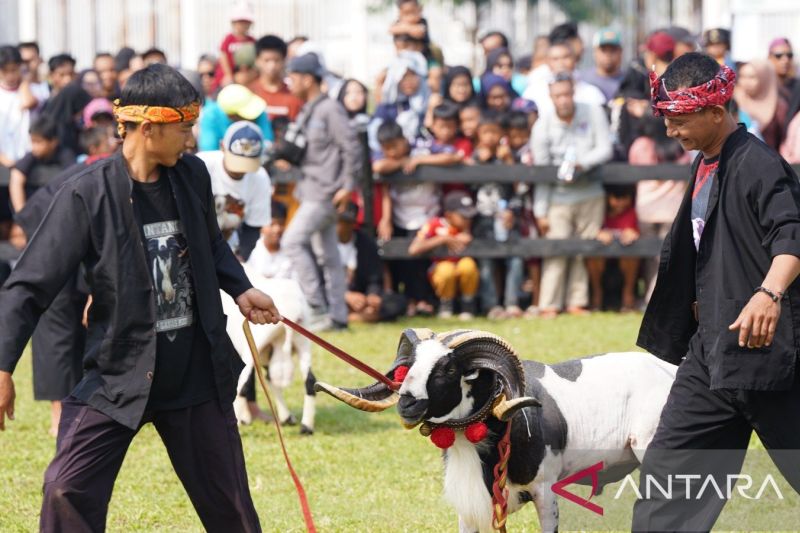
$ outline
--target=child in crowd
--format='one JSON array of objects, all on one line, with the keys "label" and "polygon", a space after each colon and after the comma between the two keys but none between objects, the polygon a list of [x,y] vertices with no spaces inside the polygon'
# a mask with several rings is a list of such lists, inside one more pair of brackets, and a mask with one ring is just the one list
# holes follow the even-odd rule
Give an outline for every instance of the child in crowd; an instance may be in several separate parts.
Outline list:
[{"label": "child in crowd", "polygon": [[[536,110],[529,107],[524,110],[514,110],[507,115],[505,120],[507,140],[516,164],[533,165],[533,155],[530,145],[531,128],[536,119]],[[514,186],[514,197],[519,204],[519,215],[518,226],[521,236],[531,238],[538,237],[533,210],[533,185],[525,182],[517,182]],[[523,285],[523,292],[531,294],[531,305],[526,312],[526,316],[534,316],[537,312],[536,304],[538,296],[541,266],[539,259],[530,259],[526,262],[528,278]],[[509,201],[512,205],[515,200]]]},{"label": "child in crowd", "polygon": [[83,131],[80,136],[80,143],[83,150],[89,156],[84,160],[84,164],[90,164],[111,154],[115,151],[120,142],[118,138],[114,136],[115,128],[110,125],[96,125]]},{"label": "child in crowd", "polygon": [[[388,240],[393,237],[408,237],[412,236],[432,217],[439,213],[440,190],[437,184],[424,182],[404,183],[393,182],[382,186],[382,206],[381,219],[378,225],[378,237],[382,240]],[[380,175],[388,175],[408,169],[412,172],[420,162],[417,157],[428,163],[438,161],[441,165],[446,161],[458,162],[458,155],[453,153],[434,154],[430,147],[423,148],[421,155],[414,153],[400,126],[395,121],[385,121],[378,129],[377,138],[383,152],[373,163],[373,171]],[[428,262],[422,260],[389,263],[394,285],[405,285],[405,293],[408,299],[408,314],[412,315],[417,313],[430,314],[433,310],[431,289],[426,277]]]},{"label": "child in crowd", "polygon": [[[520,237],[519,221],[521,210],[521,199],[516,198],[513,184],[486,183],[476,187],[476,196],[477,216],[474,223],[473,233],[476,238],[491,239],[502,242]],[[489,318],[493,319],[522,316],[522,312],[518,304],[518,295],[524,276],[524,261],[520,258],[514,257],[505,259],[496,260],[485,258],[479,260],[481,279],[481,303]],[[477,142],[473,155],[473,162],[484,164],[513,164],[514,158],[510,146],[504,142],[505,134],[501,114],[488,110],[483,112],[477,130]],[[498,288],[501,284],[500,266],[505,266],[505,288],[504,292],[506,309],[501,306],[498,296]]]},{"label": "child in crowd", "polygon": [[252,4],[245,0],[238,0],[233,6],[230,18],[231,32],[225,36],[220,46],[220,56],[215,77],[217,86],[224,86],[234,82],[234,69],[235,65],[234,54],[239,47],[248,43],[253,43],[257,41],[249,33],[255,17]]},{"label": "child in crowd", "polygon": [[[607,212],[603,227],[597,236],[598,240],[607,245],[617,239],[623,246],[630,245],[639,238],[639,231],[634,200],[634,189],[629,186],[614,186],[606,185]],[[639,272],[640,258],[636,257],[619,257],[619,268],[623,277],[622,304],[620,309],[624,312],[634,311],[635,307],[635,287]],[[603,275],[607,261],[603,258],[589,258],[587,262],[587,268],[590,275],[592,307],[598,310],[603,307]]]},{"label": "child in crowd", "polygon": [[[450,253],[461,253],[472,240],[471,223],[477,212],[472,198],[464,191],[455,190],[447,194],[444,200],[444,217],[434,217],[421,228],[410,245],[408,252],[412,255],[423,255],[444,245]],[[468,320],[474,317],[480,275],[474,259],[467,257],[449,257],[436,260],[431,269],[431,280],[440,303],[439,318],[450,318],[453,314],[455,297],[460,294],[461,303],[459,319]]]},{"label": "child in crowd", "polygon": [[76,162],[76,155],[67,148],[60,146],[58,135],[58,127],[55,121],[47,114],[38,118],[30,128],[31,151],[16,163],[10,174],[9,191],[12,206],[15,212],[21,211],[25,204],[28,197],[41,187],[45,186],[51,178],[64,169]]},{"label": "child in crowd", "polygon": [[472,155],[471,151],[476,141],[477,128],[480,121],[481,111],[481,107],[477,101],[471,101],[461,106],[459,113],[460,137],[466,139],[469,143],[470,151],[467,155],[468,157]]},{"label": "child in crowd", "polygon": [[246,263],[260,274],[267,278],[288,279],[292,278],[293,267],[290,259],[281,248],[281,239],[286,228],[287,216],[287,207],[282,202],[272,201],[271,208],[271,222],[261,228],[261,236]]}]

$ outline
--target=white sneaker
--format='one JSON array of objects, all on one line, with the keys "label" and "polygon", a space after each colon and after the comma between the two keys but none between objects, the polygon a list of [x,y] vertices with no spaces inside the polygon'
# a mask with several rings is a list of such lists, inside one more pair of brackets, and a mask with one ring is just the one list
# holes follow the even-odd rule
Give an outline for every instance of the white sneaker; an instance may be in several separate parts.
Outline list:
[{"label": "white sneaker", "polygon": [[497,305],[492,307],[487,314],[487,318],[491,320],[496,320],[500,319],[505,318],[505,311],[501,306]]},{"label": "white sneaker", "polygon": [[469,321],[474,319],[474,315],[472,313],[468,312],[462,312],[458,315],[458,319],[461,321]]},{"label": "white sneaker", "polygon": [[327,312],[323,311],[312,310],[312,311],[309,315],[307,329],[313,332],[318,332],[332,328],[332,320],[330,316]]}]

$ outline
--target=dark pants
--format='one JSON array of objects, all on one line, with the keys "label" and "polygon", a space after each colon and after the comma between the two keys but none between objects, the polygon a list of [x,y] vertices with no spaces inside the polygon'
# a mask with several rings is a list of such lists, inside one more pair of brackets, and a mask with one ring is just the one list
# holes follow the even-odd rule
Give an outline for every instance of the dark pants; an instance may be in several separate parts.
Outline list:
[{"label": "dark pants", "polygon": [[[703,485],[711,475],[725,496],[729,475],[740,474],[752,431],[755,430],[781,473],[795,490],[800,493],[800,365],[796,367],[796,379],[793,388],[787,391],[757,391],[734,389],[710,389],[710,380],[704,350],[696,336],[691,341],[687,357],[680,365],[653,439],[645,454],[641,468],[639,492],[643,497],[634,506],[632,531],[710,531],[727,501],[707,486],[698,500]],[[648,500],[645,484],[647,477],[666,488],[669,474],[673,475],[672,498],[665,497],[659,490],[651,488]],[[676,476],[700,475],[687,486],[686,478]]]},{"label": "dark pants", "polygon": [[[262,531],[249,491],[242,447],[232,406],[221,407],[217,399],[188,408],[146,413],[141,424],[152,422],[164,443],[175,471],[182,483],[206,530],[210,532],[253,532]],[[44,494],[40,525],[42,532],[95,532],[105,530],[108,505],[115,481],[130,443],[138,431],[125,427],[99,411],[69,396],[63,403],[55,457],[45,473]]]},{"label": "dark pants", "polygon": [[[404,288],[403,293],[408,299],[432,303],[436,298],[428,278],[428,270],[431,265],[431,260],[424,258],[419,259],[401,260],[393,260],[388,262],[395,292],[399,292],[400,284]],[[393,237],[406,238],[415,236],[417,232],[413,230],[407,230],[394,225]]]}]

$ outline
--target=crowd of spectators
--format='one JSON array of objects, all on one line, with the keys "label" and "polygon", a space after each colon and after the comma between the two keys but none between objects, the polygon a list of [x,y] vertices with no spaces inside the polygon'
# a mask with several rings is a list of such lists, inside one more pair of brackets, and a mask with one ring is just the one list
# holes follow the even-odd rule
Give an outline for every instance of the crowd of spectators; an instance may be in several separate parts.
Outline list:
[{"label": "crowd of spectators", "polygon": [[[209,168],[220,226],[239,258],[267,277],[295,277],[307,295],[317,328],[346,328],[349,321],[375,321],[415,315],[514,317],[550,317],[612,307],[637,310],[650,294],[658,259],[621,258],[617,260],[577,257],[473,259],[462,254],[474,239],[497,240],[582,238],[629,245],[641,237],[664,237],[685,191],[686,181],[643,180],[634,186],[604,186],[591,170],[611,160],[640,165],[690,162],[695,154],[685,152],[649,110],[649,69],[662,74],[674,57],[699,49],[738,71],[734,105],[739,121],[793,164],[800,162],[800,92],[790,40],[776,37],[760,59],[734,65],[730,56],[730,31],[718,27],[697,35],[677,26],[652,31],[630,64],[624,64],[622,35],[612,27],[598,30],[587,47],[573,22],[561,24],[536,39],[531,55],[515,56],[505,34],[491,30],[479,39],[484,55],[481,69],[447,63],[447,52],[436,45],[418,0],[398,0],[396,20],[389,29],[396,54],[376,80],[343,79],[325,67],[324,50],[307,37],[258,36],[252,4],[238,1],[230,16],[231,29],[215,52],[179,69],[205,98],[196,128],[197,152]],[[0,190],[0,241],[6,241],[0,267],[0,281],[13,265],[13,250],[22,251],[33,230],[17,223],[29,199],[65,169],[110,155],[120,145],[112,105],[131,73],[151,63],[177,64],[160,49],[97,54],[91,66],[78,71],[75,59],[65,52],[44,60],[35,41],[0,47],[0,162],[10,180]],[[557,165],[559,182],[544,185],[492,183],[492,165]],[[433,183],[407,178],[421,166],[455,167],[478,164],[486,177],[478,183]],[[381,261],[378,244],[393,238],[410,238],[408,260]],[[364,222],[365,201],[372,201],[374,227]],[[280,173],[299,178],[294,185],[270,179]]]}]

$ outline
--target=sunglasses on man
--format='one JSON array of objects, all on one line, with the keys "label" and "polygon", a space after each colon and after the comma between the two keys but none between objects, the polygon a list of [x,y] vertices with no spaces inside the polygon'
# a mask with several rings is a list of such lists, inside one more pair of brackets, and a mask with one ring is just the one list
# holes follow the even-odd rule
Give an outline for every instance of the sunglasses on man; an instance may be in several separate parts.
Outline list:
[{"label": "sunglasses on man", "polygon": [[783,58],[784,57],[786,57],[791,60],[794,56],[793,52],[781,52],[779,53],[772,53],[771,55],[777,59],[779,60]]}]

